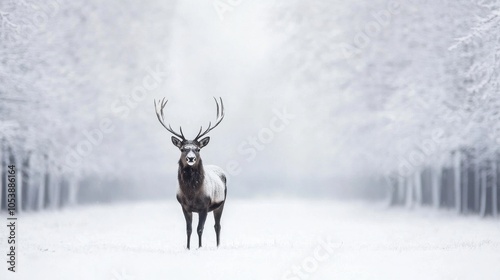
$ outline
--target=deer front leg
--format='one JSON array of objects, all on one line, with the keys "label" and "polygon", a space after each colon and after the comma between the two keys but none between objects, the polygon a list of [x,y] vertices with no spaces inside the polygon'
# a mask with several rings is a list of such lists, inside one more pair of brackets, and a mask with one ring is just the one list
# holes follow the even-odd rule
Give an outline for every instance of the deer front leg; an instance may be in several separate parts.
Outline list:
[{"label": "deer front leg", "polygon": [[207,211],[202,211],[204,212],[199,212],[199,222],[198,224],[197,231],[199,239],[199,247],[202,247],[202,235],[204,227],[205,222],[207,217]]},{"label": "deer front leg", "polygon": [[182,208],[183,212],[186,222],[187,243],[187,248],[189,251],[190,247],[190,238],[192,231],[192,212],[188,212],[183,206]]}]

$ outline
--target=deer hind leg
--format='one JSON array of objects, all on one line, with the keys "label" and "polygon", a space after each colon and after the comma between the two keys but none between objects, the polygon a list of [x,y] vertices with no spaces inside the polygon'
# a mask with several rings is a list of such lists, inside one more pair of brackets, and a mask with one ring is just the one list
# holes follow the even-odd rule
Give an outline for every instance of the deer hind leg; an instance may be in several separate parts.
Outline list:
[{"label": "deer hind leg", "polygon": [[199,212],[199,221],[198,225],[197,230],[199,241],[199,247],[202,247],[202,235],[207,215],[207,211],[202,211],[204,212]]},{"label": "deer hind leg", "polygon": [[184,209],[184,207],[182,208],[186,223],[187,243],[187,248],[189,251],[190,247],[190,239],[192,231],[192,212],[188,212],[188,211]]},{"label": "deer hind leg", "polygon": [[220,242],[220,233],[221,227],[220,222],[224,206],[224,203],[222,203],[218,208],[214,210],[214,212],[215,226],[214,226],[216,234],[216,239],[217,247],[219,246]]}]

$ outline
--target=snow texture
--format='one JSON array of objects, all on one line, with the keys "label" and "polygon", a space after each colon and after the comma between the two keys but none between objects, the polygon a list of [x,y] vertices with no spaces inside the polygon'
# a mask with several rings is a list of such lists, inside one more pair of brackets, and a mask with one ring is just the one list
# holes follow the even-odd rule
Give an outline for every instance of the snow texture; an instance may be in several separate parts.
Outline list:
[{"label": "snow texture", "polygon": [[[425,209],[410,212],[386,208],[382,206],[330,201],[275,200],[267,201],[227,200],[222,220],[221,248],[216,249],[212,216],[207,221],[203,238],[204,248],[185,250],[185,224],[180,207],[173,199],[168,201],[85,207],[55,212],[25,214],[19,217],[18,226],[19,249],[18,272],[14,274],[7,271],[5,262],[0,271],[0,279],[103,279],[107,280],[140,279],[362,279],[500,279],[500,225],[497,220],[474,217],[458,217],[452,212],[435,213]],[[7,231],[2,227],[0,253],[5,256]],[[194,244],[197,237],[193,230]]]}]

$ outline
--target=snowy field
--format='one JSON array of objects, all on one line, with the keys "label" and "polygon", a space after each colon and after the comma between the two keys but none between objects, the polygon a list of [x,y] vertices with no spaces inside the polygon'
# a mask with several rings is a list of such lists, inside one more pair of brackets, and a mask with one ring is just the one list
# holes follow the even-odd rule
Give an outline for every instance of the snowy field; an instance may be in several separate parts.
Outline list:
[{"label": "snowy field", "polygon": [[[7,273],[5,261],[0,272],[0,279],[99,279],[114,280],[139,279],[375,279],[500,279],[500,221],[475,217],[458,217],[449,212],[433,213],[425,209],[410,211],[386,208],[382,206],[330,201],[242,201],[228,200],[222,220],[222,246],[216,249],[212,214],[206,222],[203,249],[185,250],[185,224],[179,204],[172,201],[85,207],[56,212],[26,214],[20,217],[18,230],[19,246],[18,273]],[[1,253],[6,256],[6,227],[2,226]],[[197,237],[193,230],[194,244]]]}]

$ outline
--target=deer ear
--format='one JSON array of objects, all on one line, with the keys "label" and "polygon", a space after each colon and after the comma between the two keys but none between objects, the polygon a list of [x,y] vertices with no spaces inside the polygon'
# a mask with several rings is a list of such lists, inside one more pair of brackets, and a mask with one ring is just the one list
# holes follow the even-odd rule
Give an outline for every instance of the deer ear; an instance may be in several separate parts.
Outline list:
[{"label": "deer ear", "polygon": [[174,136],[172,136],[171,139],[173,144],[180,149],[182,145],[182,144],[181,140],[180,140]]},{"label": "deer ear", "polygon": [[209,141],[210,141],[210,137],[206,137],[204,138],[199,141],[200,147],[201,148],[206,147],[204,146],[208,145]]}]

